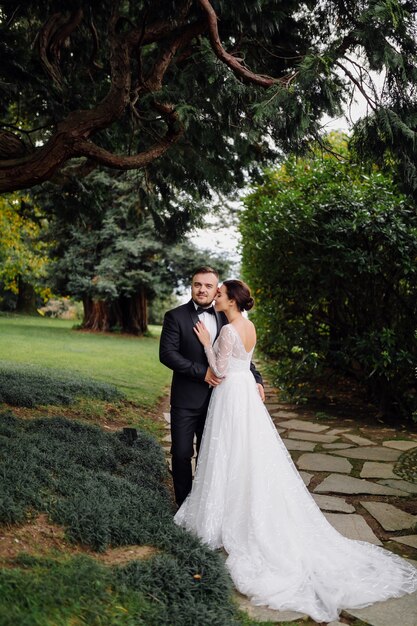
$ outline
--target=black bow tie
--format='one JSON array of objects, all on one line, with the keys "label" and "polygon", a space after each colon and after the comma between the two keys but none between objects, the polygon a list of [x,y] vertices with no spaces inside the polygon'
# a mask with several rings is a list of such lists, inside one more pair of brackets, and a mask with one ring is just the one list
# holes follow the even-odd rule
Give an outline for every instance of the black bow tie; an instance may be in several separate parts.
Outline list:
[{"label": "black bow tie", "polygon": [[198,306],[196,310],[197,314],[207,313],[212,314],[214,315],[215,313],[214,307],[212,306],[205,308]]}]

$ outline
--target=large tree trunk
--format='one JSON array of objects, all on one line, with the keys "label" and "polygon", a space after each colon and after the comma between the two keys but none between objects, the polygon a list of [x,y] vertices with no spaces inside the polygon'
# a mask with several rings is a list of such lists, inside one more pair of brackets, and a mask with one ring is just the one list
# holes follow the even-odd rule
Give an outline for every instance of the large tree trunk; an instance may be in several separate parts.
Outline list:
[{"label": "large tree trunk", "polygon": [[20,277],[18,279],[18,294],[16,306],[16,312],[20,313],[31,314],[35,313],[37,309],[37,296],[33,286],[27,283]]},{"label": "large tree trunk", "polygon": [[121,296],[116,300],[109,302],[94,299],[87,297],[83,298],[84,313],[83,328],[99,332],[108,332],[116,330],[135,335],[141,335],[147,331],[148,320],[147,301],[145,290],[143,289],[132,297]]}]

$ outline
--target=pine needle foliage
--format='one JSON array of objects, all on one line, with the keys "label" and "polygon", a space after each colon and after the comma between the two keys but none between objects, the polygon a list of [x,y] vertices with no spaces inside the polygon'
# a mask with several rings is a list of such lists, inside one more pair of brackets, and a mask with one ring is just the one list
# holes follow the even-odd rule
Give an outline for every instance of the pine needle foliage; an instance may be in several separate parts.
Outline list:
[{"label": "pine needle foliage", "polygon": [[69,374],[58,370],[36,367],[4,361],[0,361],[0,401],[10,405],[31,408],[40,405],[69,405],[74,403],[77,397],[92,398],[103,400],[114,400],[122,398],[122,393],[113,385],[77,375],[73,373]]}]

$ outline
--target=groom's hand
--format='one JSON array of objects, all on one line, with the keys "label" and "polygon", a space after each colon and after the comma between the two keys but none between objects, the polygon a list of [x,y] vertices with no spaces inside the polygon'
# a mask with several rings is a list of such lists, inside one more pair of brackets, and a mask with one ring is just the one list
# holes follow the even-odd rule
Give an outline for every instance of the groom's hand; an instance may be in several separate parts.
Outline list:
[{"label": "groom's hand", "polygon": [[265,401],[265,393],[263,385],[262,385],[259,383],[257,383],[257,387],[261,398],[264,403]]},{"label": "groom's hand", "polygon": [[205,380],[210,386],[214,387],[218,385],[221,381],[222,379],[217,377],[211,369],[212,368],[208,367],[204,381]]}]

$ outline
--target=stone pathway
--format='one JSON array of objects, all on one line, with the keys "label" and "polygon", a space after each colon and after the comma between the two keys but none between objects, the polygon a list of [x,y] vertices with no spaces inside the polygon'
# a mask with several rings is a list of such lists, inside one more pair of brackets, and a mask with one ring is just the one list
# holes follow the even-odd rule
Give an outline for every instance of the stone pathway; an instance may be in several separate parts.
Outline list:
[{"label": "stone pathway", "polygon": [[[398,431],[392,428],[364,426],[351,419],[332,418],[320,419],[313,413],[278,402],[276,390],[266,386],[266,406],[305,483],[328,520],[340,533],[350,538],[367,541],[384,547],[408,559],[417,559],[417,485],[415,461],[417,457],[417,435]],[[364,609],[342,612],[343,624],[363,623],[372,626],[417,626],[417,592],[411,596],[390,600]],[[278,624],[285,622],[307,625],[315,623],[300,613],[274,611],[265,607],[253,607],[244,596],[236,594],[237,603],[254,621]],[[169,462],[169,435],[167,433],[165,451]],[[169,414],[165,413],[166,426],[169,433]],[[342,622],[332,622],[333,626]]]}]

